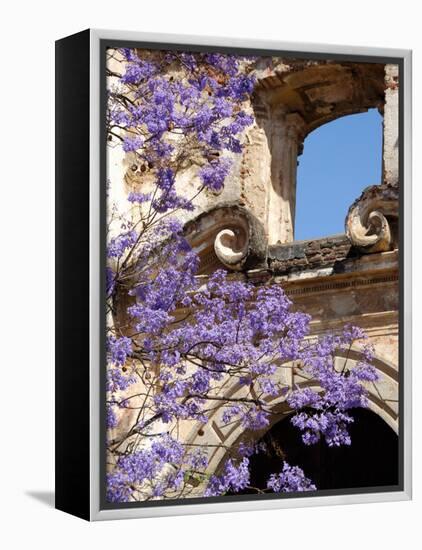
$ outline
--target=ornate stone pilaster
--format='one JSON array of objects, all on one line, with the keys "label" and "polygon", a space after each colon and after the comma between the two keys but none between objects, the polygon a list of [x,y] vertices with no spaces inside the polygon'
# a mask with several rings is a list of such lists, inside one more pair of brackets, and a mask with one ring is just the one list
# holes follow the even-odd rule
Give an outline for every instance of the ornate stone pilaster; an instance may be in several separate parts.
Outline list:
[{"label": "ornate stone pilaster", "polygon": [[296,193],[297,158],[301,151],[306,129],[306,125],[302,117],[296,113],[288,113],[277,107],[272,113],[271,138],[270,142],[271,150],[271,185],[268,198],[268,224],[269,244],[286,243],[294,240],[294,228]]}]

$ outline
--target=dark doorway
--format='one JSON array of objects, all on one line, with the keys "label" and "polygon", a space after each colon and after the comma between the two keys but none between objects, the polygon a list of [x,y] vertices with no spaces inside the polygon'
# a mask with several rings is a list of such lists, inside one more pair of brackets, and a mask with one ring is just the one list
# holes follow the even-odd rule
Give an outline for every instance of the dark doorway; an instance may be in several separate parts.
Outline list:
[{"label": "dark doorway", "polygon": [[250,457],[251,486],[264,489],[269,475],[280,471],[283,459],[293,466],[300,466],[307,477],[311,479],[319,490],[330,489],[389,486],[398,484],[398,438],[394,431],[376,414],[366,409],[356,409],[352,415],[355,420],[350,429],[352,446],[330,447],[323,441],[311,446],[305,446],[302,442],[299,430],[291,424],[289,417],[272,427],[262,439],[268,450]]}]

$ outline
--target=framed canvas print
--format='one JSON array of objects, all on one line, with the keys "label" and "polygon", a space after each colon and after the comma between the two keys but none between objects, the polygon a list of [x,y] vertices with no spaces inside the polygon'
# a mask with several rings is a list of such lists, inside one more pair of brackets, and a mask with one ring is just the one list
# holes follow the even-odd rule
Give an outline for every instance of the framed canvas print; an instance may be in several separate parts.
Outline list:
[{"label": "framed canvas print", "polygon": [[57,333],[56,338],[56,507],[90,520],[409,499],[411,495],[410,219],[411,91],[411,51],[87,30],[56,42]]}]

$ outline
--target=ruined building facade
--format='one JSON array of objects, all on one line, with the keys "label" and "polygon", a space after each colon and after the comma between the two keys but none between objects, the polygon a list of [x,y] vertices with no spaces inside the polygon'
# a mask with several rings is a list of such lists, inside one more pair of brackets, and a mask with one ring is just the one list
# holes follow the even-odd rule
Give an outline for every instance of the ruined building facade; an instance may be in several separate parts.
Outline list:
[{"label": "ruined building facade", "polygon": [[[380,376],[379,382],[368,384],[370,410],[397,434],[399,430],[399,345],[398,341],[399,305],[398,205],[399,193],[399,96],[398,67],[394,65],[332,61],[279,59],[270,66],[258,66],[256,86],[247,110],[254,118],[254,123],[245,131],[243,152],[234,159],[235,165],[221,193],[205,192],[198,201],[196,210],[185,219],[186,236],[200,255],[202,278],[221,266],[228,269],[235,277],[261,285],[271,283],[280,284],[293,302],[294,307],[312,315],[312,336],[339,329],[348,323],[363,327],[375,349],[374,365]],[[382,180],[365,189],[345,213],[345,229],[343,234],[296,242],[294,235],[296,176],[298,162],[306,136],[319,126],[346,115],[363,112],[375,107],[383,116]],[[225,448],[235,444],[242,434],[241,425],[222,426],[218,410],[205,426],[188,423],[181,428],[186,441],[216,443],[209,466],[210,472],[218,471],[225,457]],[[129,163],[120,149],[109,152],[109,172],[115,200],[123,199],[131,185]],[[287,368],[285,383],[301,386],[311,383]],[[288,413],[287,404],[279,397],[269,404],[275,410]],[[179,184],[188,188],[194,185],[187,170]],[[235,397],[243,389],[227,386],[227,396]],[[347,359],[353,363],[359,360],[359,353],[352,349]]]}]

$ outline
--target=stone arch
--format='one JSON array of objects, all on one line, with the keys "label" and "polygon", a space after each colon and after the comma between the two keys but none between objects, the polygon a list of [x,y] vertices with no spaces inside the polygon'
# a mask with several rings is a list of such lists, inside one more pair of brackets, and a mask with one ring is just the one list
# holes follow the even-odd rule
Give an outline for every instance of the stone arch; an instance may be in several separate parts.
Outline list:
[{"label": "stone arch", "polygon": [[[300,467],[308,478],[316,485],[318,491],[353,488],[397,486],[399,479],[398,473],[399,451],[398,438],[394,431],[376,414],[368,408],[360,408],[350,412],[354,420],[349,429],[352,442],[351,446],[329,447],[322,438],[315,445],[304,446],[300,432],[292,425],[290,418],[283,419],[268,430],[260,441],[269,451],[251,455],[249,459],[250,485],[262,489],[266,487],[270,475],[280,471],[282,459],[291,465]],[[241,493],[253,493],[253,490],[245,489]]]},{"label": "stone arch", "polygon": [[265,178],[265,186],[267,194],[264,208],[269,245],[294,241],[294,226],[296,195],[296,182],[297,160],[303,149],[303,141],[309,133],[322,125],[347,115],[365,112],[376,107],[383,116],[385,101],[385,65],[377,63],[355,63],[335,61],[315,61],[285,60],[274,67],[270,66],[262,67],[257,73],[257,80],[252,103],[257,127],[250,133],[249,162],[251,157],[255,158],[258,165],[261,161],[257,157],[266,158],[270,168],[253,174],[244,185],[259,186],[258,178]]},{"label": "stone arch", "polygon": [[306,135],[321,125],[346,115],[366,111],[371,108],[377,108],[383,112],[385,97],[385,65],[378,63],[359,63],[335,61],[310,61],[302,62],[296,61],[291,64],[280,64],[270,70],[264,70],[259,74],[254,98],[257,105],[265,105],[267,112],[272,110],[276,112],[297,113],[303,120],[305,126],[303,131]]},{"label": "stone arch", "polygon": [[[223,407],[218,407],[205,426],[197,423],[189,433],[186,441],[188,445],[194,445],[206,443],[209,447],[209,460],[208,473],[214,473],[219,472],[226,459],[230,456],[230,450],[243,439],[253,439],[257,441],[263,437],[274,425],[293,412],[283,396],[278,396],[273,399],[268,399],[267,403],[274,413],[269,426],[261,431],[249,431],[244,429],[238,421],[225,426],[221,419]],[[366,384],[369,393],[368,400],[368,409],[376,414],[397,434],[399,430],[398,401],[398,375],[397,368],[388,361],[376,355],[372,362],[380,377],[379,382]],[[292,375],[292,369],[287,368],[278,373],[278,379],[282,378],[282,382],[291,385],[296,384],[300,387],[310,387],[316,390],[320,389],[315,380],[306,379]],[[228,385],[224,395],[228,400],[244,396],[245,388],[238,384],[232,386]],[[347,356],[348,364],[352,366],[362,359],[362,355],[357,348],[352,347]],[[336,362],[345,361],[346,353],[341,352],[336,355]]]}]

